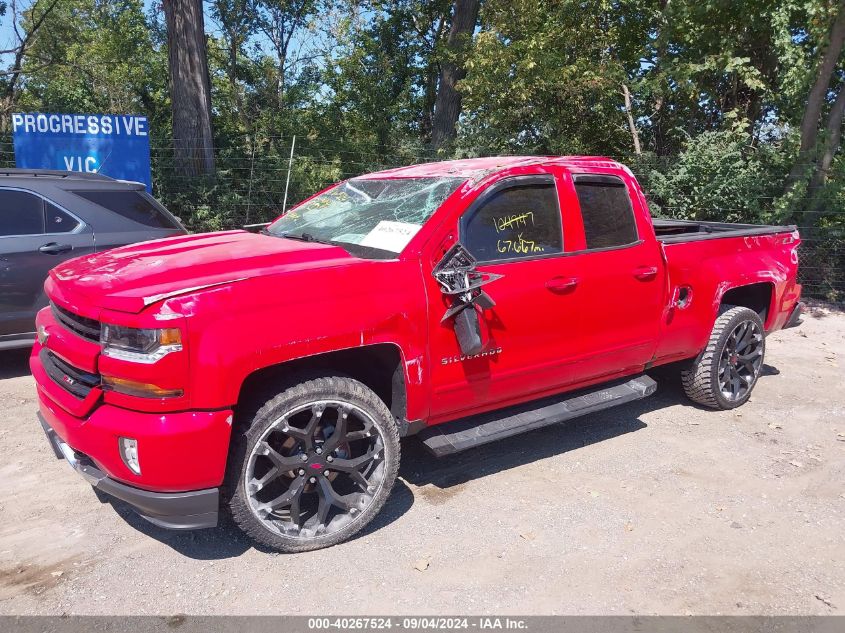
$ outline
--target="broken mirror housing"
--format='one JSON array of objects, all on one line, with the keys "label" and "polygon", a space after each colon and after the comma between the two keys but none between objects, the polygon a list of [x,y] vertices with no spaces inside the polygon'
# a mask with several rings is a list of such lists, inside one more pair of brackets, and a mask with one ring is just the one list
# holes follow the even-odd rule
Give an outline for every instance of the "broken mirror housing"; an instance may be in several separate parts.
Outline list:
[{"label": "broken mirror housing", "polygon": [[493,307],[496,303],[481,287],[503,276],[499,274],[477,271],[477,260],[459,243],[455,243],[445,254],[433,271],[433,275],[440,285],[443,293],[452,298],[452,306],[448,308],[441,319],[441,323],[454,317],[454,328],[462,353],[469,355],[480,353],[484,347],[478,308],[485,310]]}]

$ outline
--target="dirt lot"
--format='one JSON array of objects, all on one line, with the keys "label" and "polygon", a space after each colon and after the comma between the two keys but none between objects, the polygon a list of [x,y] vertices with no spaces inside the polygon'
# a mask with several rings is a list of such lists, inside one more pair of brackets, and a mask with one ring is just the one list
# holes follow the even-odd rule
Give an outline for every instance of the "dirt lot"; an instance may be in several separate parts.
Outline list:
[{"label": "dirt lot", "polygon": [[195,533],[171,533],[146,523],[123,506],[100,502],[86,483],[53,455],[35,419],[35,396],[24,353],[4,353],[0,359],[0,455],[0,614],[163,614],[490,613],[549,614],[843,614],[845,602],[845,314],[820,309],[799,328],[769,337],[766,369],[750,403],[735,412],[711,412],[688,405],[673,375],[658,375],[659,393],[644,401],[439,461],[425,455],[413,441],[405,441],[401,478],[383,515],[356,540],[327,550],[299,555],[273,555],[254,548],[229,525]]}]

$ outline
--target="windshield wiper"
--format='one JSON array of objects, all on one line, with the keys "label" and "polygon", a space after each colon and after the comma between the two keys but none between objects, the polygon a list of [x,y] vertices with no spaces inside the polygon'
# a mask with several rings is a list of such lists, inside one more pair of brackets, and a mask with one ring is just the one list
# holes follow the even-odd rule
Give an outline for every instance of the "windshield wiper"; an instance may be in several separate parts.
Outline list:
[{"label": "windshield wiper", "polygon": [[335,244],[331,241],[317,238],[313,235],[309,233],[305,232],[298,234],[286,232],[280,234],[281,237],[300,241],[320,243],[327,244]]},{"label": "windshield wiper", "polygon": [[313,234],[305,232],[298,234],[289,233],[285,232],[278,235],[281,237],[300,241],[317,243],[336,246],[348,251],[344,243],[326,239],[317,238]]}]

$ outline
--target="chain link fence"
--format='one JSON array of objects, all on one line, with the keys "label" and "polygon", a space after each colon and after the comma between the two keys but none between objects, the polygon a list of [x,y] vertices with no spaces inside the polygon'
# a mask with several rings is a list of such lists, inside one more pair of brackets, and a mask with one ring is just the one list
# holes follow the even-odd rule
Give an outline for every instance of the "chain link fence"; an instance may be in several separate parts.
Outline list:
[{"label": "chain link fence", "polygon": [[[386,146],[378,143],[362,148],[359,141],[352,142],[341,139],[314,139],[303,136],[281,136],[256,139],[239,139],[236,145],[215,147],[215,175],[205,178],[187,178],[177,173],[172,147],[152,145],[151,150],[153,194],[159,199],[193,231],[226,230],[270,221],[282,213],[286,192],[288,207],[336,181],[372,171],[436,160],[437,155],[421,146]],[[799,276],[805,296],[836,302],[845,302],[845,224],[819,228],[800,226],[803,235],[799,258]],[[649,178],[672,162],[671,156],[658,162],[650,161],[628,163],[644,188],[650,205],[663,217],[690,218],[683,204],[667,205],[649,195]],[[750,215],[745,208],[714,209],[707,218],[729,222]],[[0,140],[0,168],[14,167],[14,155],[11,141]],[[748,207],[756,213],[773,207],[775,198],[747,199]],[[845,210],[833,210],[833,216],[845,214]],[[295,142],[294,153],[290,161],[291,147]]]}]

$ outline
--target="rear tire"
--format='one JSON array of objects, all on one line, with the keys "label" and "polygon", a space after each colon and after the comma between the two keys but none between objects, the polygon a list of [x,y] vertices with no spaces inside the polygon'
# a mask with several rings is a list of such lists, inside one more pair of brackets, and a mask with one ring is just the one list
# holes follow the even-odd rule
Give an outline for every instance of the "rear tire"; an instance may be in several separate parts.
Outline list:
[{"label": "rear tire", "polygon": [[742,306],[724,306],[715,323],[706,347],[687,369],[681,372],[682,383],[687,396],[696,403],[712,408],[727,410],[740,406],[748,401],[762,369],[765,352],[765,334],[761,317],[755,312]]},{"label": "rear tire", "polygon": [[257,411],[233,430],[232,451],[224,488],[230,512],[237,526],[259,544],[281,552],[302,552],[330,546],[347,540],[370,522],[379,512],[389,496],[397,475],[400,458],[399,432],[394,419],[384,403],[375,393],[358,381],[348,377],[333,375],[287,383]]}]

